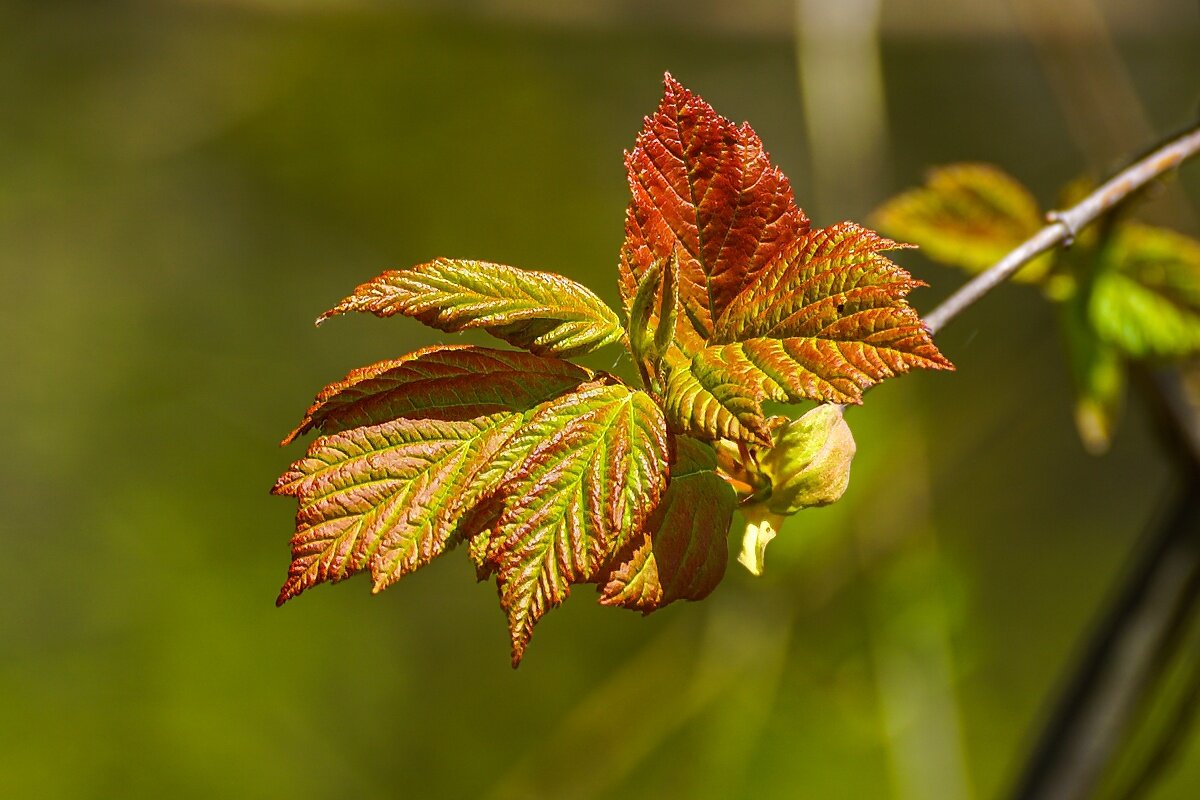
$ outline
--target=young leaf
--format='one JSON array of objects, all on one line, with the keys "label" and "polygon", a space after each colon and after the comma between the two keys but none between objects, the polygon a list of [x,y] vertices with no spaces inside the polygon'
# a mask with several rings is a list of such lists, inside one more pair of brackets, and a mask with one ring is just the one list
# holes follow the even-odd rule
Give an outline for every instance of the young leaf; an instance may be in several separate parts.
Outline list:
[{"label": "young leaf", "polygon": [[503,340],[537,354],[567,356],[586,353],[619,340],[624,332],[617,315],[587,288],[562,276],[479,261],[441,259],[406,270],[389,271],[358,287],[352,295],[318,318],[318,324],[332,316],[358,310],[384,317],[399,314],[412,317],[432,327],[449,332],[480,328]]},{"label": "young leaf", "polygon": [[432,560],[446,549],[460,514],[488,487],[472,482],[476,473],[499,454],[520,423],[520,414],[511,413],[466,420],[400,419],[319,438],[278,482],[273,493],[297,496],[300,504],[288,578],[279,594],[280,604],[322,581],[337,582],[369,567],[377,590]]},{"label": "young leaf", "polygon": [[360,426],[378,424],[403,416],[439,416],[443,418],[464,419],[510,410],[530,408],[593,377],[588,370],[557,358],[545,358],[525,353],[462,345],[443,345],[424,348],[397,359],[389,360],[351,371],[344,380],[329,385],[317,395],[299,426],[282,441],[285,446],[299,436],[312,430],[333,433]]},{"label": "young leaf", "polygon": [[1126,222],[1115,229],[1103,251],[1090,297],[1089,318],[1098,335],[1131,357],[1181,357],[1200,353],[1200,243],[1168,230]]},{"label": "young leaf", "polygon": [[[932,259],[977,273],[992,265],[1040,229],[1044,222],[1036,200],[1020,182],[992,165],[961,162],[931,170],[924,186],[905,192],[889,201],[875,213],[873,221],[883,231],[892,236],[917,243]],[[1052,264],[1052,256],[1042,256],[1021,269],[1013,278],[1018,281],[1039,282]]]},{"label": "young leaf", "polygon": [[[629,310],[629,350],[643,375],[656,390],[661,390],[662,363],[674,343],[679,301],[678,288],[678,258],[674,255],[663,262],[655,262],[640,278],[636,293]],[[654,307],[656,296],[658,304],[657,312]]]},{"label": "young leaf", "polygon": [[795,203],[787,179],[770,162],[755,132],[746,124],[734,125],[667,75],[665,95],[656,114],[648,120],[626,162],[633,197],[626,217],[626,240],[620,265],[621,293],[627,308],[647,306],[645,276],[672,255],[678,254],[679,319],[673,327],[674,345],[665,355],[664,404],[673,429],[706,439],[727,438],[770,444],[761,407],[762,400],[859,402],[863,389],[913,367],[950,368],[905,298],[911,288],[922,285],[878,252],[900,246],[850,222],[815,231]]},{"label": "young leaf", "polygon": [[571,584],[593,580],[599,570],[641,527],[658,502],[667,482],[667,435],[661,410],[648,395],[615,382],[587,386],[543,406],[512,438],[511,446],[527,454],[508,469],[490,501],[498,511],[486,530],[486,546],[472,548],[484,574],[495,572],[501,603],[509,618],[514,667],[519,662],[535,625],[548,609],[559,604],[568,596]]},{"label": "young leaf", "polygon": [[433,559],[447,547],[462,515],[497,484],[507,460],[520,453],[508,443],[532,409],[591,378],[586,370],[556,359],[476,347],[439,347],[353,372],[348,378],[323,390],[299,427],[288,439],[314,428],[326,431],[274,486],[273,493],[297,496],[299,507],[290,574],[279,596],[280,603],[323,581],[335,582],[369,567],[377,590]]},{"label": "young leaf", "polygon": [[665,78],[665,93],[657,112],[647,120],[632,152],[625,157],[628,179],[633,197],[626,216],[626,241],[620,264],[620,288],[627,309],[642,276],[652,265],[679,253],[679,295],[683,311],[676,334],[677,343],[688,355],[703,347],[725,307],[757,274],[778,251],[808,229],[808,220],[795,205],[787,178],[770,163],[757,136],[747,123],[739,126],[718,115],[705,101],[688,91],[668,74]]},{"label": "young leaf", "polygon": [[760,402],[767,399],[796,403],[805,399],[858,404],[864,390],[884,379],[913,368],[952,369],[951,363],[940,354],[914,310],[904,300],[909,290],[922,284],[879,253],[899,245],[851,222],[809,232],[775,258],[727,307],[717,322],[712,345],[673,365],[668,380],[667,409],[673,423],[684,431],[703,438],[723,437],[771,444]]},{"label": "young leaf", "polygon": [[639,534],[631,538],[599,580],[602,604],[622,606],[648,613],[679,599],[699,600],[710,594],[724,575],[728,557],[727,537],[737,499],[729,484],[716,473],[717,456],[710,446],[688,437],[673,437],[673,454],[667,491]]}]

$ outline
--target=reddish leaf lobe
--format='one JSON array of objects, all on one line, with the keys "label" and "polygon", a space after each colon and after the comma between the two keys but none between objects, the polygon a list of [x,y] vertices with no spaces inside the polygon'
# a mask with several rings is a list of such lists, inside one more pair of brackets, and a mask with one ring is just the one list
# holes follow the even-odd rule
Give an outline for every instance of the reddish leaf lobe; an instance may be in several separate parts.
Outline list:
[{"label": "reddish leaf lobe", "polygon": [[771,164],[758,137],[748,124],[738,126],[717,114],[709,104],[666,75],[664,99],[639,136],[633,150],[625,158],[632,200],[627,212],[625,245],[620,265],[620,286],[626,309],[633,298],[641,275],[653,264],[679,252],[679,291],[687,322],[680,324],[679,343],[686,352],[692,352],[709,336],[728,303],[751,282],[777,251],[808,229],[808,220],[795,205],[787,178]]},{"label": "reddish leaf lobe", "polygon": [[344,379],[329,385],[319,393],[300,424],[281,443],[285,445],[311,430],[333,433],[357,426],[377,424],[402,416],[466,419],[519,408],[525,409],[576,386],[592,377],[590,371],[561,359],[536,356],[527,353],[461,345],[441,345],[424,348],[397,359],[388,360],[351,371]]}]

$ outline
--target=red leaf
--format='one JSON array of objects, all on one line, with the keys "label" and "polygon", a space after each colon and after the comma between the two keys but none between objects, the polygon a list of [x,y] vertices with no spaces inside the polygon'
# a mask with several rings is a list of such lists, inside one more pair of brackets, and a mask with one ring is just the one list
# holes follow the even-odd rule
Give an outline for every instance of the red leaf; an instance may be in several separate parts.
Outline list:
[{"label": "red leaf", "polygon": [[626,216],[626,243],[620,263],[620,287],[627,310],[643,273],[657,261],[664,261],[679,252],[679,294],[685,311],[676,338],[685,352],[694,352],[711,334],[715,323],[731,300],[750,284],[775,254],[808,229],[808,220],[795,205],[787,178],[770,163],[760,141],[748,124],[737,125],[717,114],[707,102],[688,91],[668,74],[665,79],[665,94],[657,112],[647,120],[633,150],[625,158],[633,198]]},{"label": "red leaf", "polygon": [[649,371],[642,353],[633,353],[654,387],[663,387],[664,403],[674,430],[707,439],[727,438],[770,444],[761,404],[765,400],[859,403],[864,389],[911,368],[952,369],[904,298],[912,288],[923,285],[880,253],[901,246],[851,222],[813,231],[803,213],[794,205],[788,181],[770,162],[752,128],[725,119],[667,75],[665,95],[656,115],[648,119],[627,162],[632,195],[621,262],[621,289],[627,312],[638,311],[641,328],[653,328],[650,297],[651,282],[641,280],[677,255],[680,315],[673,345]]}]

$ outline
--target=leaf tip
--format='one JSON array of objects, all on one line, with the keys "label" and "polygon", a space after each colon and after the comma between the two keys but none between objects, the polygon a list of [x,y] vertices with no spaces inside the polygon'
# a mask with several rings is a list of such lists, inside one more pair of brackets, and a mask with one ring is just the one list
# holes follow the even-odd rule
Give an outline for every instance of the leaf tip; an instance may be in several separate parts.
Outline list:
[{"label": "leaf tip", "polygon": [[299,593],[293,579],[289,578],[281,588],[275,602],[276,607],[282,607],[286,602],[295,597]]}]

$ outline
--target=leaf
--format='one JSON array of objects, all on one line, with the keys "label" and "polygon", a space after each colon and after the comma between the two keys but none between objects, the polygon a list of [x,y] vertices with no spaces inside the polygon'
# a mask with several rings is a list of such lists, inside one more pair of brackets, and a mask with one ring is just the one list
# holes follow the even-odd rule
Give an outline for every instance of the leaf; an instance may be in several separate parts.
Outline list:
[{"label": "leaf", "polygon": [[903,300],[910,290],[922,284],[879,253],[899,245],[851,222],[809,232],[775,258],[743,292],[733,299],[717,322],[712,344],[673,364],[667,378],[666,405],[670,420],[682,431],[704,438],[720,437],[771,444],[761,404],[766,399],[789,402],[809,400],[859,404],[863,391],[884,379],[914,368],[953,369],[951,363],[940,354],[915,311]]},{"label": "leaf", "polygon": [[[915,242],[934,260],[975,272],[988,268],[1043,227],[1044,221],[1036,200],[1020,182],[994,166],[977,163],[959,163],[936,168],[929,173],[924,186],[902,193],[885,204],[873,215],[873,222],[884,232],[899,239]],[[1041,256],[1021,269],[1013,278],[1018,281],[1039,282],[1053,265],[1052,256]]]},{"label": "leaf", "polygon": [[1091,323],[1099,336],[1132,358],[1179,358],[1200,353],[1200,243],[1172,231],[1133,223],[1117,226],[1103,250],[1091,293],[1088,312]]},{"label": "leaf", "polygon": [[617,315],[587,288],[560,275],[526,270],[480,261],[441,259],[406,270],[389,271],[358,287],[352,295],[318,318],[318,324],[332,316],[353,311],[369,312],[384,318],[398,314],[412,317],[432,327],[449,332],[480,328],[503,340],[537,354],[567,356],[586,353],[619,340],[624,333]]},{"label": "leaf", "polygon": [[445,551],[460,514],[487,488],[472,481],[481,467],[498,455],[519,424],[519,413],[468,420],[402,419],[319,438],[308,451],[277,483],[273,493],[297,496],[300,504],[289,575],[276,601],[280,604],[322,581],[337,582],[369,567],[377,591]]},{"label": "leaf", "polygon": [[[755,132],[746,124],[734,125],[668,75],[663,99],[655,116],[648,118],[626,163],[632,193],[620,266],[621,293],[636,335],[635,357],[654,388],[663,383],[664,405],[673,430],[706,439],[728,438],[770,444],[761,405],[764,400],[859,402],[864,388],[914,367],[951,369],[904,298],[913,287],[924,285],[878,253],[901,246],[851,222],[815,231],[793,200],[788,180],[770,162]],[[675,340],[662,356],[662,371],[645,367],[646,338],[656,315],[648,312],[655,273],[673,256],[678,258],[678,319],[666,328]],[[659,288],[659,318],[670,306]]]},{"label": "leaf", "polygon": [[443,345],[421,349],[398,359],[384,361],[352,371],[343,380],[327,386],[317,396],[300,425],[281,442],[286,446],[299,436],[312,430],[333,433],[359,426],[378,424],[403,416],[439,416],[445,418],[466,419],[507,410],[529,408],[546,399],[571,389],[592,377],[592,372],[563,360],[475,346]]},{"label": "leaf", "polygon": [[657,112],[648,119],[625,163],[632,197],[626,218],[626,241],[620,264],[620,284],[623,301],[628,309],[643,274],[657,262],[663,262],[679,252],[679,294],[683,310],[676,335],[677,344],[689,355],[702,347],[728,303],[744,289],[780,250],[808,229],[808,220],[795,205],[787,178],[771,164],[758,137],[748,124],[737,125],[718,115],[705,101],[688,91],[668,74],[665,78],[665,93]]},{"label": "leaf", "polygon": [[599,580],[602,604],[621,606],[649,613],[676,600],[700,600],[710,594],[724,576],[728,557],[727,537],[737,499],[729,484],[716,473],[716,455],[710,446],[688,437],[673,437],[674,448],[668,490],[638,536],[632,537]]},{"label": "leaf", "polygon": [[[655,262],[640,278],[638,288],[629,310],[629,350],[635,361],[656,390],[660,389],[662,363],[674,343],[679,302],[678,287],[678,258],[674,254],[664,262]],[[657,295],[658,309],[654,311],[654,303]]]},{"label": "leaf", "polygon": [[1077,431],[1085,450],[1094,455],[1101,455],[1109,449],[1116,424],[1124,399],[1126,378],[1124,361],[1118,349],[1098,336],[1088,318],[1089,293],[1080,291],[1059,304],[1059,318],[1062,336],[1071,370],[1075,392],[1074,417]]},{"label": "leaf", "polygon": [[542,407],[512,438],[511,446],[528,453],[507,470],[491,500],[500,511],[486,531],[486,547],[472,547],[477,558],[483,559],[482,573],[495,572],[501,603],[509,617],[514,666],[519,663],[537,620],[567,597],[572,583],[591,581],[603,565],[639,530],[660,499],[667,482],[667,435],[661,410],[649,395],[620,384],[604,383],[580,389]]},{"label": "leaf", "polygon": [[325,388],[290,439],[310,429],[323,429],[331,433],[318,438],[277,482],[272,493],[296,496],[299,502],[289,575],[279,595],[280,604],[321,581],[336,582],[369,567],[377,591],[445,551],[463,515],[497,485],[509,461],[520,457],[521,450],[508,444],[533,409],[582,383],[591,373],[557,359],[472,347],[445,347],[423,350],[409,356],[352,372],[346,380]]}]

